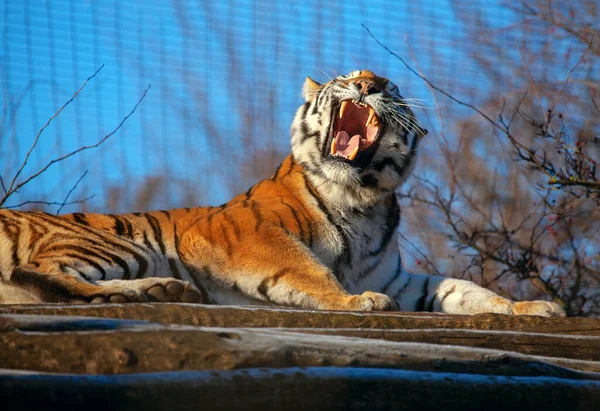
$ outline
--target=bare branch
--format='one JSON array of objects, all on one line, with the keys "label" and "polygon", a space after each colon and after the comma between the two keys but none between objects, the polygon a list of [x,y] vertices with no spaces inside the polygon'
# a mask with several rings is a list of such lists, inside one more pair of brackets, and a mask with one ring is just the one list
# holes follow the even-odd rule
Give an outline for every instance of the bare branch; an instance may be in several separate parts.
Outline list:
[{"label": "bare branch", "polygon": [[67,205],[67,201],[69,197],[72,193],[77,187],[78,185],[88,173],[87,169],[79,178],[75,183],[74,185],[69,191],[65,197],[62,203],[58,209],[56,213],[58,216],[65,205]]},{"label": "bare branch", "polygon": [[495,127],[499,129],[504,132],[503,128],[478,108],[468,103],[463,102],[450,94],[444,90],[438,87],[425,77],[420,74],[409,65],[405,61],[405,60],[382,43],[381,43],[363,23],[362,26],[375,41],[383,48],[389,53],[401,61],[404,66],[410,71],[425,82],[433,89],[441,93],[457,103],[461,105],[469,108],[478,113],[491,124]]},{"label": "bare branch", "polygon": [[90,80],[93,79],[104,66],[102,65],[89,77],[86,79],[82,85],[65,104],[58,109],[47,121],[45,125],[39,130],[29,150],[26,155],[24,160],[19,169],[14,176],[6,191],[6,195],[0,202],[0,206],[2,205],[10,194],[18,190],[18,188],[12,189],[15,185],[18,178],[25,167],[27,163],[29,158],[36,146],[43,131],[49,126],[53,119],[57,117],[62,111],[66,107],[70,104],[85,87]]},{"label": "bare branch", "polygon": [[[10,188],[8,192],[0,202],[0,206],[2,206],[8,197],[15,192],[46,171],[52,165],[87,150],[99,147],[102,144],[109,138],[116,133],[127,120],[136,110],[146,95],[151,86],[149,85],[145,90],[132,109],[111,132],[107,134],[94,144],[87,146],[83,146],[69,153],[50,161],[41,169],[20,183],[16,184],[11,190]],[[62,203],[55,203],[59,205]]]},{"label": "bare branch", "polygon": [[19,208],[26,205],[37,205],[56,206],[54,205],[61,206],[65,206],[77,204],[81,204],[95,197],[95,194],[91,194],[93,195],[84,198],[68,202],[61,202],[39,201],[25,201],[21,203],[8,206],[3,206],[3,208],[8,209],[14,209]]}]

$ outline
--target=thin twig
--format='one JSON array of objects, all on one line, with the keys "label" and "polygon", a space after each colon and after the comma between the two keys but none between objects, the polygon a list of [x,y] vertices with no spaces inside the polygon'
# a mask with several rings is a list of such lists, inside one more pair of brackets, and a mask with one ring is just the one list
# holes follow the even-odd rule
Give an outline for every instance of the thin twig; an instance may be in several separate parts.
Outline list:
[{"label": "thin twig", "polygon": [[463,102],[444,90],[438,87],[425,77],[420,74],[404,61],[404,59],[391,50],[377,39],[363,23],[362,26],[377,43],[389,53],[401,61],[404,66],[413,73],[429,85],[433,89],[443,94],[460,105],[467,107],[478,113],[493,126],[508,136],[513,144],[529,154],[532,159],[538,166],[544,172],[546,171],[542,168],[534,154],[525,146],[516,140],[512,135],[507,128],[491,119],[489,116],[473,105],[468,103]]},{"label": "thin twig", "polygon": [[60,214],[61,211],[66,204],[67,206],[67,201],[69,197],[72,193],[77,187],[78,185],[87,174],[89,170],[85,170],[85,171],[76,182],[72,188],[69,191],[65,197],[62,203],[58,209],[56,213],[56,215]]},{"label": "thin twig", "polygon": [[53,205],[64,206],[77,204],[81,204],[95,197],[95,194],[91,194],[93,195],[81,199],[68,202],[60,202],[38,201],[25,201],[21,203],[13,205],[7,206],[3,206],[3,208],[8,209],[12,209],[19,208],[26,205],[38,205],[55,206]]},{"label": "thin twig", "polygon": [[22,187],[43,173],[51,166],[56,163],[64,160],[77,154],[90,149],[97,148],[118,131],[125,122],[136,110],[139,105],[145,97],[148,91],[152,87],[149,85],[144,91],[142,95],[132,109],[111,132],[107,134],[97,142],[95,144],[88,146],[84,146],[58,158],[52,160],[40,170],[15,186],[0,202],[0,206],[4,203],[10,194],[17,191]]},{"label": "thin twig", "polygon": [[587,48],[586,49],[582,54],[576,63],[571,69],[562,85],[561,89],[558,94],[554,100],[552,105],[549,110],[553,110],[558,100],[561,96],[567,83],[568,83],[573,73],[579,65],[584,59],[588,53],[592,48],[592,43],[594,38],[592,35],[592,38],[589,43]]},{"label": "thin twig", "polygon": [[596,102],[593,98],[591,98],[592,102],[598,113],[599,115],[600,113],[600,108]]},{"label": "thin twig", "polygon": [[518,50],[521,62],[530,81],[532,86],[533,91],[537,99],[539,108],[547,123],[548,119],[546,112],[543,108],[541,99],[537,87],[536,83],[523,56],[521,48],[519,46]]},{"label": "thin twig", "polygon": [[442,276],[443,276],[428,257],[426,254],[425,254],[409,240],[400,232],[398,230],[398,234],[400,238],[411,246],[417,253],[421,255],[423,259],[424,259],[437,275]]},{"label": "thin twig", "polygon": [[87,78],[81,86],[66,103],[62,106],[50,117],[42,128],[38,132],[29,150],[26,155],[24,160],[19,169],[13,178],[7,190],[6,196],[0,201],[0,205],[3,204],[7,197],[9,195],[18,190],[18,188],[12,189],[15,185],[18,178],[25,167],[31,154],[36,147],[42,133],[49,125],[53,119],[57,117],[62,111],[66,107],[70,104],[85,87],[90,80],[93,79],[104,66],[103,64],[89,77]]},{"label": "thin twig", "polygon": [[382,43],[381,43],[363,23],[362,26],[375,41],[383,48],[389,53],[401,61],[406,68],[417,76],[429,85],[430,87],[443,94],[452,100],[461,105],[470,108],[481,115],[483,117],[491,124],[495,127],[504,132],[504,129],[498,124],[483,112],[476,107],[468,103],[463,102],[453,96],[444,90],[438,87],[425,77],[420,74],[409,65],[405,61],[405,60]]}]

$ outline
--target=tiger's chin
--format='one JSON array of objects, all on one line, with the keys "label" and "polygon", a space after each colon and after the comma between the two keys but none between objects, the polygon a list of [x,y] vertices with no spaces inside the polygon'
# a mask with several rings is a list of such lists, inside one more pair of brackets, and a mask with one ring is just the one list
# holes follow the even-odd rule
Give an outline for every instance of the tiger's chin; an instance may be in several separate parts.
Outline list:
[{"label": "tiger's chin", "polygon": [[359,169],[349,163],[335,159],[325,159],[321,165],[321,172],[326,179],[337,184],[348,187],[353,188],[359,187],[361,182]]}]

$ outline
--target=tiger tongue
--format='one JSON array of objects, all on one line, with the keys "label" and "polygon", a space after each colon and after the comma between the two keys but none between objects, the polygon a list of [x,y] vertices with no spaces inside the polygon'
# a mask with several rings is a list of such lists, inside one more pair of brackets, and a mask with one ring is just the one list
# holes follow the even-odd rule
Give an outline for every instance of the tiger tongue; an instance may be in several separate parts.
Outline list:
[{"label": "tiger tongue", "polygon": [[339,131],[336,136],[336,152],[345,156],[345,157],[349,157],[353,152],[360,144],[361,136],[357,134],[351,137],[344,131]]}]

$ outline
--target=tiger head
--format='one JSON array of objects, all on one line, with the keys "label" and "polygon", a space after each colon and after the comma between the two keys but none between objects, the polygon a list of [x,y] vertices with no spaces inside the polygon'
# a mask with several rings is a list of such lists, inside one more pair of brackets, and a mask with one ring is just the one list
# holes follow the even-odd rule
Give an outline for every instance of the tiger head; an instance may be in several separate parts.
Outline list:
[{"label": "tiger head", "polygon": [[427,133],[418,123],[408,105],[399,93],[397,86],[387,79],[380,77],[369,71],[353,71],[347,75],[338,77],[325,84],[319,84],[307,76],[302,93],[307,102],[298,109],[291,128],[292,153],[297,162],[303,165],[309,174],[320,183],[328,182],[351,189],[375,192],[390,192],[397,188],[406,178],[412,169],[419,140]]}]

